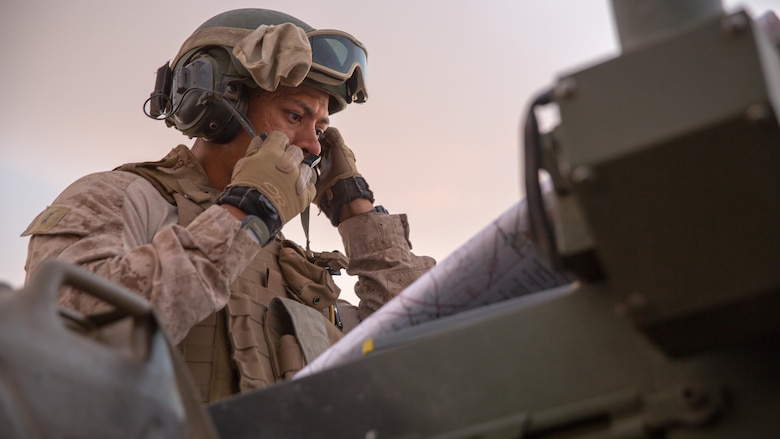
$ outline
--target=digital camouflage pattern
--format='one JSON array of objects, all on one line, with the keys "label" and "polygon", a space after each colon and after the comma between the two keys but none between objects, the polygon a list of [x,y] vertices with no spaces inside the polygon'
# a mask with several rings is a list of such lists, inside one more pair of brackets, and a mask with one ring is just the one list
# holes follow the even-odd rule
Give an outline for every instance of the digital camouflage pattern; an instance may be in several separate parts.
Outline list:
[{"label": "digital camouflage pattern", "polygon": [[[73,183],[43,212],[36,218],[23,234],[31,236],[26,269],[29,276],[46,258],[55,257],[76,264],[135,291],[153,304],[165,329],[175,344],[181,343],[192,328],[226,306],[230,296],[230,287],[255,258],[272,251],[260,259],[275,260],[279,246],[270,245],[262,250],[240,226],[239,221],[221,207],[210,204],[219,192],[210,187],[201,167],[186,147],[179,146],[157,164],[165,164],[167,172],[187,179],[175,179],[183,188],[184,195],[166,193],[165,185],[126,171],[114,171],[91,174]],[[384,304],[436,263],[432,258],[412,254],[407,216],[370,213],[351,218],[338,226],[349,261],[347,273],[358,276],[355,292],[361,300],[357,307],[342,305],[341,309],[346,331]],[[61,293],[60,304],[84,313],[93,313],[106,309],[99,301],[66,286]],[[183,212],[165,198],[172,199],[187,199],[204,211],[195,215],[191,206],[187,208],[194,219],[187,224],[180,218]],[[274,293],[281,298],[295,297],[285,290],[283,281]],[[268,276],[282,276],[280,271]]]}]

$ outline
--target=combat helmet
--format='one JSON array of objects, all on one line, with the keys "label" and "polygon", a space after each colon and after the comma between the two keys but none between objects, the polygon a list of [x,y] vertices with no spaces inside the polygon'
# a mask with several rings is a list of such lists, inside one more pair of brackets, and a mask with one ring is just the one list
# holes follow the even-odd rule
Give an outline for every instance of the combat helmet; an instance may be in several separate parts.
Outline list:
[{"label": "combat helmet", "polygon": [[[231,140],[242,126],[252,131],[245,116],[249,98],[249,89],[259,87],[271,91],[279,85],[297,85],[301,83],[323,90],[330,96],[328,113],[333,114],[344,109],[348,103],[366,101],[368,96],[365,82],[367,54],[366,48],[348,33],[335,30],[318,30],[290,15],[268,9],[236,9],[219,14],[204,22],[183,44],[175,58],[158,69],[155,88],[148,100],[150,117],[161,119],[190,137],[202,137],[215,143],[225,143]],[[288,52],[269,54],[274,47]]]}]

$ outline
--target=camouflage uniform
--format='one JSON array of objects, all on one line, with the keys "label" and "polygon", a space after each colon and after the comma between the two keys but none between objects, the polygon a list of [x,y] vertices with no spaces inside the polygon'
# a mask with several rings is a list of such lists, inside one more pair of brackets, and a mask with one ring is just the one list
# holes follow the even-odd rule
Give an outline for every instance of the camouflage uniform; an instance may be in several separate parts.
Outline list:
[{"label": "camouflage uniform", "polygon": [[[187,147],[180,145],[159,162],[125,165],[120,170],[91,174],[76,181],[31,223],[23,235],[31,235],[26,268],[28,278],[45,258],[56,257],[71,262],[127,287],[151,301],[172,341],[180,345],[206,400],[215,400],[240,391],[261,387],[291,375],[298,369],[280,365],[297,328],[285,328],[285,322],[296,324],[296,311],[285,312],[302,301],[290,292],[277,260],[282,236],[261,249],[230,213],[213,203],[219,192],[210,186],[205,172]],[[436,263],[431,258],[412,254],[406,216],[368,213],[346,220],[338,226],[349,261],[347,273],[360,277],[354,290],[361,300],[358,308],[339,301],[345,332],[397,294]],[[84,313],[100,311],[106,304],[66,287],[59,298],[61,304]],[[269,328],[265,315],[267,307],[279,307],[284,321]],[[341,335],[329,324],[317,329],[331,343]],[[305,337],[295,337],[293,354],[308,354]]]}]

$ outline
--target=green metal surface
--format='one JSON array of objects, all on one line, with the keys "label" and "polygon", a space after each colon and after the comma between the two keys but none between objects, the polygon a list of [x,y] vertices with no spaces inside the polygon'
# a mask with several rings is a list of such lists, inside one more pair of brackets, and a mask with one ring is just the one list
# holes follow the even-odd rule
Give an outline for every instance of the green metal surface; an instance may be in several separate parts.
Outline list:
[{"label": "green metal surface", "polygon": [[761,311],[778,306],[777,287],[780,283],[780,234],[776,233],[780,218],[780,174],[780,130],[778,123],[780,63],[765,38],[754,29],[747,15],[741,12],[727,17],[719,17],[678,34],[676,38],[630,53],[562,79],[561,84],[575,84],[558,98],[562,121],[558,134],[575,195],[595,243],[595,252],[609,278],[608,287],[622,296],[622,307],[671,353],[682,354],[766,335],[776,330],[772,317]]},{"label": "green metal surface", "polygon": [[517,299],[440,322],[435,330],[418,327],[406,332],[407,342],[393,344],[358,361],[295,381],[213,404],[208,408],[223,438],[321,437],[372,438],[485,437],[499,438],[605,437],[623,430],[627,437],[642,437],[653,429],[673,437],[771,437],[780,433],[774,408],[780,399],[780,377],[776,372],[780,359],[776,341],[743,346],[683,360],[673,360],[654,347],[627,321],[615,313],[612,300],[602,288],[583,288],[572,293],[548,292],[556,297],[537,303]]}]

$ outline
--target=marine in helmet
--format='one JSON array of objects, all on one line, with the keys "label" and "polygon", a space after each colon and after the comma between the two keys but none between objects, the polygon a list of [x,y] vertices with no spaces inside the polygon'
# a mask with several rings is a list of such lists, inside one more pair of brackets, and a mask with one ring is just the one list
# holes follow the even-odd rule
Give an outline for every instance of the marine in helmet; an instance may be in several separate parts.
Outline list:
[{"label": "marine in helmet", "polygon": [[[345,32],[315,29],[292,16],[264,9],[242,9],[225,12],[206,21],[186,40],[173,60],[160,68],[145,111],[195,140],[191,147],[179,145],[159,161],[126,164],[110,171],[88,175],[71,184],[30,225],[23,234],[31,236],[25,269],[29,277],[42,261],[52,256],[71,262],[137,292],[151,302],[172,341],[179,346],[205,401],[212,401],[288,378],[436,263],[432,258],[412,254],[407,217],[374,205],[374,196],[338,130],[329,126],[331,115],[368,98],[365,80],[367,53],[363,44]],[[313,202],[339,230],[346,252],[314,252],[286,239],[280,229],[289,221],[306,210]],[[103,312],[108,306],[67,286],[60,294],[60,304],[83,313]],[[355,291],[361,302],[355,307],[338,298],[340,292],[330,275],[341,269],[359,277]]]}]

